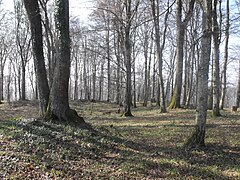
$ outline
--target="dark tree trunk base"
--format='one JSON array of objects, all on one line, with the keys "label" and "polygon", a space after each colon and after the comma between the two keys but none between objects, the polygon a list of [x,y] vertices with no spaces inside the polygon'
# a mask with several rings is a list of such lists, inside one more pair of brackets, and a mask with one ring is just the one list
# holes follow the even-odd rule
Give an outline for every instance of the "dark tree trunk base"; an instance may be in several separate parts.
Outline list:
[{"label": "dark tree trunk base", "polygon": [[63,114],[62,112],[61,117],[56,116],[52,111],[48,110],[48,112],[46,114],[44,119],[47,121],[50,121],[56,123],[62,123],[70,125],[77,126],[85,128],[91,128],[90,124],[86,123],[84,119],[78,115],[76,111],[71,109],[67,109]]},{"label": "dark tree trunk base", "polygon": [[215,117],[221,117],[222,116],[221,113],[214,110],[212,112],[212,116]]},{"label": "dark tree trunk base", "polygon": [[185,144],[184,143],[184,148],[190,149],[193,148],[202,148],[206,146],[205,143],[204,139],[205,135],[205,131],[201,132],[198,127],[196,127],[196,131],[191,135],[189,139],[188,138]]},{"label": "dark tree trunk base", "polygon": [[125,112],[120,116],[125,117],[134,117],[132,113],[128,111],[126,112]]},{"label": "dark tree trunk base", "polygon": [[166,107],[165,109],[163,109],[165,108],[160,108],[160,113],[167,113]]},{"label": "dark tree trunk base", "polygon": [[172,110],[170,109],[175,109],[180,108],[182,107],[178,104],[177,103],[176,99],[176,95],[173,95],[171,102],[168,108],[168,109]]}]

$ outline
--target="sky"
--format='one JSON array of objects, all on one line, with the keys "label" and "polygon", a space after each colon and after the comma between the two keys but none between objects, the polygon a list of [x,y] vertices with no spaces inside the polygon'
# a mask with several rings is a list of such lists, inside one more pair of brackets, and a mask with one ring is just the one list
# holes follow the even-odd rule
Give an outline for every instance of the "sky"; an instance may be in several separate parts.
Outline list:
[{"label": "sky", "polygon": [[[79,16],[80,20],[82,21],[86,20],[91,11],[91,0],[69,0],[70,11],[70,15],[75,16]],[[2,8],[6,10],[13,11],[14,9],[14,0],[2,0]]]}]

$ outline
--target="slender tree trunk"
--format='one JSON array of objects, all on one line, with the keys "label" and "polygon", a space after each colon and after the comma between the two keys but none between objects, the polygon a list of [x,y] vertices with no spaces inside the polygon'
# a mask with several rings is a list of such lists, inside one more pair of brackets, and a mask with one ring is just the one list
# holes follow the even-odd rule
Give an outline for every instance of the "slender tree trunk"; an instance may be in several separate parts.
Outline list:
[{"label": "slender tree trunk", "polygon": [[[144,67],[144,99],[143,106],[145,106],[146,108],[148,101],[148,57],[147,52],[148,48],[144,50],[144,56],[145,60]],[[144,46],[146,46],[145,44],[144,42]]]},{"label": "slender tree trunk", "polygon": [[135,6],[134,10],[130,7],[132,6],[132,2],[131,0],[127,0],[125,4],[125,8],[126,12],[125,17],[126,15],[126,21],[124,29],[124,56],[126,71],[126,82],[125,101],[125,109],[124,116],[133,116],[131,112],[132,100],[132,79],[131,81],[132,73],[131,74],[132,67],[132,59],[131,54],[132,50],[131,39],[131,25],[133,16],[137,9],[139,4],[139,0],[138,2]]},{"label": "slender tree trunk", "polygon": [[18,89],[19,99],[21,100],[22,99],[21,94],[22,96],[21,91],[21,70],[19,67],[18,72]]},{"label": "slender tree trunk", "polygon": [[156,87],[156,67],[155,56],[152,58],[154,58],[153,67],[152,82],[152,94],[151,101],[155,103],[156,101],[155,91]]},{"label": "slender tree trunk", "polygon": [[177,26],[177,47],[176,52],[177,50],[176,59],[176,71],[175,80],[174,93],[171,102],[168,109],[179,108],[181,107],[181,96],[182,86],[183,66],[183,52],[184,42],[185,32],[187,25],[188,21],[190,20],[193,10],[195,2],[195,0],[191,0],[189,3],[189,9],[184,20],[182,20],[182,11],[183,9],[182,0],[177,0],[177,18],[176,22]]},{"label": "slender tree trunk", "polygon": [[135,66],[135,62],[134,60],[133,71],[133,107],[136,108],[137,108],[136,99],[136,77]]},{"label": "slender tree trunk", "polygon": [[27,12],[30,23],[32,36],[32,43],[34,55],[34,63],[36,74],[36,75],[38,90],[36,88],[36,92],[40,91],[39,92],[39,94],[40,104],[39,102],[40,108],[40,113],[41,117],[46,111],[49,100],[49,96],[50,92],[47,79],[45,65],[43,51],[43,44],[42,31],[41,16],[39,8],[38,1],[36,0],[24,0],[25,7]]},{"label": "slender tree trunk", "polygon": [[3,78],[4,74],[3,76],[3,71],[2,64],[0,68],[1,71],[0,76],[1,74],[0,79],[0,103],[1,105],[1,101],[3,100]]},{"label": "slender tree trunk", "polygon": [[22,90],[21,91],[22,95],[21,96],[21,100],[26,100],[26,80],[25,76],[26,78],[25,74],[26,74],[25,64],[26,63],[22,62],[22,71],[21,76],[22,74],[22,78],[21,81],[22,79],[21,84],[22,82],[21,86]]},{"label": "slender tree trunk", "polygon": [[165,27],[163,37],[163,42],[161,47],[160,43],[160,39],[159,16],[159,1],[157,0],[157,2],[155,5],[155,0],[152,0],[152,13],[154,20],[155,38],[156,51],[157,55],[158,65],[158,70],[159,76],[158,74],[159,79],[160,103],[160,111],[161,113],[165,113],[166,111],[165,99],[164,88],[163,74],[162,70],[163,66],[163,51],[165,44],[165,38],[167,27],[167,22],[168,14],[169,12],[166,13],[165,18]]},{"label": "slender tree trunk", "polygon": [[75,74],[74,89],[74,100],[78,100],[78,76],[79,78],[78,71],[78,58],[76,53],[75,58]]},{"label": "slender tree trunk", "polygon": [[89,100],[89,95],[88,97],[89,93],[89,89],[87,81],[88,80],[87,77],[87,42],[86,37],[85,35],[84,48],[84,53],[83,68],[83,73],[84,89],[84,93],[85,95],[84,100],[90,101]]},{"label": "slender tree trunk", "polygon": [[229,0],[226,0],[226,22],[225,37],[224,54],[224,62],[222,72],[222,85],[221,89],[222,89],[221,93],[220,104],[220,109],[223,109],[224,107],[225,98],[226,94],[227,82],[227,71],[228,55],[228,49],[229,39],[229,35],[230,21],[229,23],[230,18],[228,17],[230,17],[229,4]]},{"label": "slender tree trunk", "polygon": [[218,0],[213,0],[213,6],[212,4],[213,12],[213,20],[212,24],[213,28],[212,27],[213,35],[213,57],[213,107],[212,114],[214,117],[219,116],[221,116],[220,111],[219,105],[220,101],[220,76],[219,78],[220,70],[219,66],[220,52],[220,47],[219,49],[220,41],[220,31],[217,19],[217,4]]},{"label": "slender tree trunk", "polygon": [[103,73],[104,69],[104,63],[102,63],[101,66],[101,72],[99,82],[99,95],[98,100],[101,101],[102,99],[103,85],[104,77],[104,73],[103,75],[104,71]]},{"label": "slender tree trunk", "polygon": [[239,109],[240,105],[240,62],[239,60],[239,64],[238,77],[238,81],[237,90],[237,94],[236,105]]},{"label": "slender tree trunk", "polygon": [[196,126],[195,131],[192,135],[188,140],[185,146],[190,147],[200,147],[205,146],[205,138],[206,126],[207,110],[208,88],[208,80],[209,66],[211,50],[211,8],[212,2],[207,0],[204,0],[203,8],[203,16],[202,25],[203,35],[201,41],[202,46],[201,47],[201,55],[200,62],[198,68],[198,88],[197,95],[198,93],[197,100],[196,121]]},{"label": "slender tree trunk", "polygon": [[[127,116],[133,116],[131,112],[132,98],[132,88],[131,71],[131,51],[130,34],[130,24],[125,27],[125,39],[124,43],[125,57],[126,75],[126,86],[125,103],[125,111],[124,115]],[[130,12],[130,8],[129,6],[129,10]]]},{"label": "slender tree trunk", "polygon": [[93,96],[92,98],[95,102],[96,98],[96,76],[97,72],[96,61],[96,57],[94,58],[93,67],[93,83],[92,81],[93,85],[92,83],[93,88],[93,92],[92,90]]},{"label": "slender tree trunk", "polygon": [[111,69],[110,56],[110,21],[108,16],[107,18],[107,33],[106,37],[107,49],[107,78],[108,82],[107,91],[107,102],[110,102],[111,88],[111,71],[110,67]]}]

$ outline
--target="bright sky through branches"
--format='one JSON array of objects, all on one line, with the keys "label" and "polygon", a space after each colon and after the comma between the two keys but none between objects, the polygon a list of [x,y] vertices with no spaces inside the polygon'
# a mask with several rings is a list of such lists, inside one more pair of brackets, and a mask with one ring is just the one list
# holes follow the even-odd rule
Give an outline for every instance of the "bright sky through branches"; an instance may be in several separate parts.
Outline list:
[{"label": "bright sky through branches", "polygon": [[[69,0],[70,10],[70,15],[73,16],[79,16],[79,19],[82,21],[86,20],[88,16],[91,11],[91,4],[92,4],[90,0]],[[14,0],[2,0],[2,3],[1,8],[5,10],[14,11]],[[49,0],[51,1],[53,0]]]}]

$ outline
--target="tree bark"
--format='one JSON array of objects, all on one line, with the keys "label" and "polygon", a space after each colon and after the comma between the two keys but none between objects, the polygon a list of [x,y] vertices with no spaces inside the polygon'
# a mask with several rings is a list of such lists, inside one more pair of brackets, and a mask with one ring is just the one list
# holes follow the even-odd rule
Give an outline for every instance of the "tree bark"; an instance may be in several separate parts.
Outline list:
[{"label": "tree bark", "polygon": [[217,19],[217,0],[213,0],[212,11],[212,27],[213,35],[212,33],[213,45],[213,103],[212,114],[214,117],[221,116],[220,111],[219,105],[220,101],[220,79],[219,75],[220,71],[219,65],[220,53],[220,47],[219,49],[220,41],[220,30],[219,25]]},{"label": "tree bark", "polygon": [[56,6],[55,13],[56,31],[59,43],[59,50],[58,56],[56,60],[56,66],[54,72],[53,84],[52,85],[50,99],[49,108],[46,117],[54,120],[61,121],[69,123],[73,122],[81,125],[85,125],[83,118],[78,116],[75,110],[70,109],[69,104],[68,90],[69,86],[70,68],[70,47],[69,24],[69,0],[56,0],[55,3]]},{"label": "tree bark", "polygon": [[228,55],[228,49],[229,39],[229,35],[230,21],[229,23],[230,18],[228,17],[230,17],[229,6],[229,0],[226,0],[226,22],[225,37],[224,54],[224,62],[222,71],[221,75],[222,73],[222,78],[221,83],[222,81],[222,88],[221,86],[222,91],[221,92],[220,105],[220,109],[223,109],[224,107],[225,98],[226,94],[227,84],[227,71]]},{"label": "tree bark", "polygon": [[131,112],[132,100],[132,82],[131,78],[132,74],[131,72],[132,68],[132,60],[131,55],[132,51],[131,38],[130,32],[131,34],[131,28],[133,17],[132,17],[137,10],[139,3],[139,1],[138,0],[133,10],[131,7],[132,6],[132,2],[131,0],[127,0],[125,4],[125,11],[126,21],[124,29],[124,58],[126,70],[126,83],[125,102],[125,109],[124,116],[133,116]]},{"label": "tree bark", "polygon": [[25,7],[27,12],[30,23],[32,36],[32,44],[34,56],[34,63],[36,72],[36,76],[38,87],[40,103],[39,102],[40,108],[40,114],[41,116],[46,112],[49,99],[49,94],[50,92],[47,78],[43,51],[43,44],[42,31],[41,16],[39,8],[38,1],[36,0],[24,0]]},{"label": "tree bark", "polygon": [[198,82],[197,87],[198,85],[197,98],[196,120],[196,124],[195,131],[192,135],[187,141],[185,145],[187,147],[201,147],[205,146],[205,139],[206,125],[207,111],[208,89],[208,78],[209,66],[211,50],[211,8],[212,2],[207,0],[204,0],[203,10],[202,25],[203,35],[201,41],[202,46],[201,47],[201,56],[198,69]]},{"label": "tree bark", "polygon": [[177,47],[176,52],[177,50],[176,59],[176,65],[177,63],[175,80],[174,93],[171,102],[168,109],[179,108],[181,107],[181,96],[182,86],[183,66],[183,52],[184,42],[185,32],[187,25],[188,21],[190,20],[193,10],[195,2],[195,0],[191,0],[189,3],[189,9],[184,20],[182,20],[182,11],[183,9],[182,0],[177,0],[177,18],[176,22],[177,26]]},{"label": "tree bark", "polygon": [[157,53],[158,67],[159,88],[160,98],[160,111],[161,113],[165,113],[166,111],[165,99],[164,88],[163,74],[162,70],[163,66],[163,51],[165,44],[165,38],[167,27],[167,22],[169,11],[166,13],[165,18],[164,25],[166,26],[164,27],[163,40],[162,45],[160,45],[160,36],[159,17],[160,13],[159,12],[159,1],[157,0],[156,4],[155,1],[156,0],[152,0],[152,15],[154,19],[155,38],[156,52]]}]

